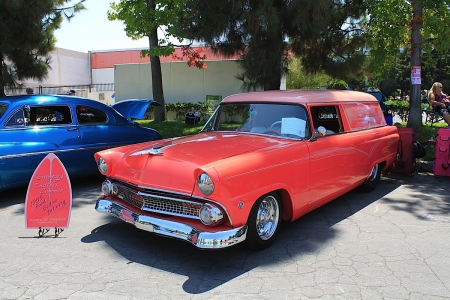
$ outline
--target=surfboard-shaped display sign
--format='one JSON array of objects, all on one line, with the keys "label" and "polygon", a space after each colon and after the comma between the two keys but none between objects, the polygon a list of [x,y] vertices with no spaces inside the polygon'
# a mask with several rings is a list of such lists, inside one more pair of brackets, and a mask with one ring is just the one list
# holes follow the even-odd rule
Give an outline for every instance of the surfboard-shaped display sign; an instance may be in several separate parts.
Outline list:
[{"label": "surfboard-shaped display sign", "polygon": [[34,172],[28,187],[25,204],[26,229],[37,228],[67,228],[69,224],[72,204],[72,193],[70,181],[66,170],[63,164],[55,154],[50,153],[42,160]]}]

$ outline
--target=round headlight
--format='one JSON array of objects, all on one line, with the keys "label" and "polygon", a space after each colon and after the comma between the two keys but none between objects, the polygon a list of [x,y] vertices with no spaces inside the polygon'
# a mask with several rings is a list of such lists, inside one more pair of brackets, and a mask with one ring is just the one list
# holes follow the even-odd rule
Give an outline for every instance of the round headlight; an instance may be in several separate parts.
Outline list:
[{"label": "round headlight", "polygon": [[202,223],[207,226],[212,225],[217,225],[218,222],[223,219],[223,215],[220,209],[219,208],[208,203],[206,203],[200,208],[199,213],[199,217]]},{"label": "round headlight", "polygon": [[108,196],[110,194],[111,194],[113,187],[112,183],[108,180],[105,180],[102,184],[102,191],[103,195]]},{"label": "round headlight", "polygon": [[197,183],[199,189],[203,194],[208,195],[212,194],[212,193],[214,190],[214,184],[210,176],[205,173],[203,173],[198,176]]},{"label": "round headlight", "polygon": [[99,170],[102,174],[105,174],[108,170],[108,166],[106,162],[103,158],[100,157],[97,161],[97,165]]}]

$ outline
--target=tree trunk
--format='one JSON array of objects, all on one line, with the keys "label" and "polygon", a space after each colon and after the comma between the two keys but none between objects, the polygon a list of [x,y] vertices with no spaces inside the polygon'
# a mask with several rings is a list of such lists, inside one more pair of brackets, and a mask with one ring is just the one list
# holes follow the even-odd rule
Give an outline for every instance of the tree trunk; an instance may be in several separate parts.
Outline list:
[{"label": "tree trunk", "polygon": [[1,83],[3,83],[2,76],[4,76],[4,72],[6,72],[6,66],[4,62],[3,54],[4,53],[0,52],[0,97],[5,97],[6,95],[4,89],[4,85]]},{"label": "tree trunk", "polygon": [[[285,43],[283,39],[283,33],[281,27],[273,27],[277,29],[268,30],[266,34],[269,41],[267,44],[271,44],[270,47],[264,45],[264,42],[261,43],[261,47],[268,47],[265,51],[270,52],[266,55],[268,60],[267,63],[271,68],[266,68],[266,72],[264,82],[264,90],[280,90],[281,80],[283,73],[283,60],[285,49]],[[283,5],[281,4],[276,5],[280,7]]]},{"label": "tree trunk", "polygon": [[[162,106],[155,106],[154,117],[155,121],[166,121],[166,114],[164,94],[163,90],[162,77],[161,64],[159,56],[150,56],[151,72],[152,78],[152,82],[153,100],[157,101]],[[158,44],[158,37],[157,28],[152,28],[149,38],[149,49],[150,51],[155,48]],[[155,3],[153,0],[149,0],[147,5],[147,9],[156,9]]]},{"label": "tree trunk", "polygon": [[[411,37],[411,67],[416,66],[421,67],[421,60],[420,56],[422,41],[422,37],[420,33],[422,26],[422,0],[412,0],[413,12],[413,17],[411,21],[412,30]],[[407,126],[416,130],[422,126],[421,96],[421,84],[411,84],[411,92],[410,99],[409,116]]]},{"label": "tree trunk", "polygon": [[[275,49],[271,49],[275,54],[279,54],[274,57],[272,57],[270,63],[269,61],[269,65],[274,67],[269,70],[266,71],[266,75],[264,79],[264,90],[280,90],[281,81],[282,73],[282,63],[283,51],[276,51]],[[282,41],[280,41],[280,44],[282,44]],[[276,48],[278,47],[273,47]]]},{"label": "tree trunk", "polygon": [[267,76],[266,81],[265,79],[264,89],[265,91],[270,90],[280,90],[281,80],[282,75],[281,68],[282,68],[281,57],[278,61],[274,61],[272,65],[276,67],[272,68],[273,74]]},{"label": "tree trunk", "polygon": [[[150,59],[152,80],[152,84],[153,100],[157,101],[162,106],[155,106],[154,121],[166,121],[166,115],[164,94],[163,90],[162,77],[161,64],[159,56],[151,56]],[[156,29],[153,29],[151,35],[149,38],[150,42],[150,51],[152,48],[152,36],[156,35]],[[155,39],[157,44],[157,36]]]}]

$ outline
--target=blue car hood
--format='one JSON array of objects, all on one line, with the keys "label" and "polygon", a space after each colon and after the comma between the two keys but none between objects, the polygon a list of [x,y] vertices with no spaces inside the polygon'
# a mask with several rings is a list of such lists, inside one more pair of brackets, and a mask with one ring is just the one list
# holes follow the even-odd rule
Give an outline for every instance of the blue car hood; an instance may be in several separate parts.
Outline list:
[{"label": "blue car hood", "polygon": [[128,99],[116,103],[112,105],[113,108],[125,117],[128,118],[139,119],[143,119],[145,114],[147,110],[150,105],[160,106],[162,105],[153,100],[143,99]]}]

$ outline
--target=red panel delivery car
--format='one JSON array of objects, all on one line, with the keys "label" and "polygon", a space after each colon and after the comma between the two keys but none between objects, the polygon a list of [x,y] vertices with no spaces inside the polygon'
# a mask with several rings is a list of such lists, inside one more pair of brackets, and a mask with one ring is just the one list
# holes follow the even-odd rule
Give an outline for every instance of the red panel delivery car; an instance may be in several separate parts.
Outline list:
[{"label": "red panel delivery car", "polygon": [[379,181],[381,172],[395,161],[399,137],[396,126],[387,126],[377,99],[369,94],[355,91],[320,90],[245,92],[224,99],[199,133],[194,135],[149,142],[105,150],[94,154],[99,170],[106,178],[102,186],[102,194],[96,204],[96,210],[110,214],[141,229],[161,235],[182,240],[204,249],[223,248],[243,242],[254,249],[262,249],[273,243],[283,221],[291,222],[320,206],[358,187],[365,191],[372,191]]}]

